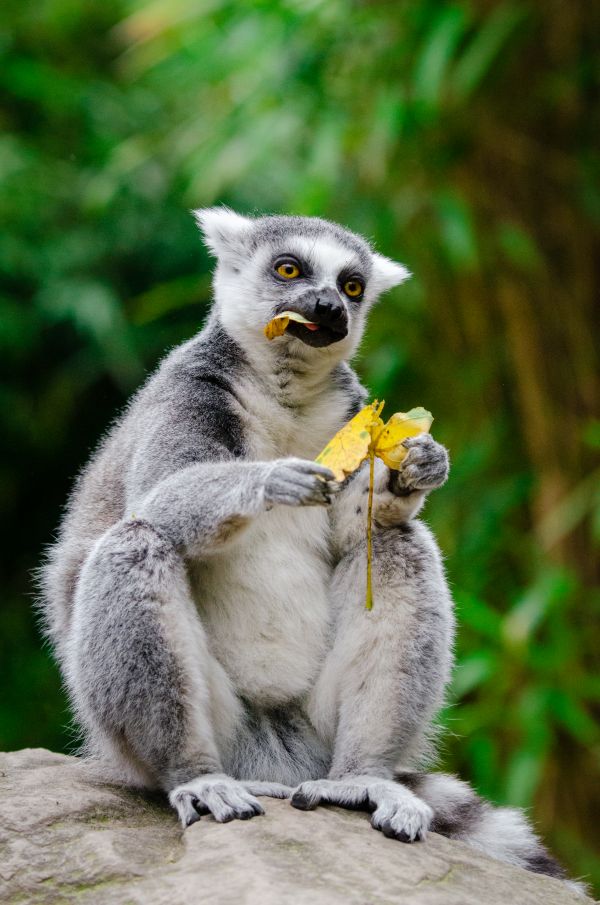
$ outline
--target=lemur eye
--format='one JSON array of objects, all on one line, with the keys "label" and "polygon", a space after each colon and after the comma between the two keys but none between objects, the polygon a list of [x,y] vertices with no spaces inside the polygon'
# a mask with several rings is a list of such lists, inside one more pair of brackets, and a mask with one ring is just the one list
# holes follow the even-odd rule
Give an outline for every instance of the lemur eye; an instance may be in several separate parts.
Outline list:
[{"label": "lemur eye", "polygon": [[292,279],[297,278],[300,274],[300,268],[294,261],[282,261],[276,267],[276,272],[282,277],[286,279]]},{"label": "lemur eye", "polygon": [[352,298],[356,298],[362,295],[364,291],[364,286],[359,280],[355,279],[351,279],[344,282],[343,289],[345,294]]}]

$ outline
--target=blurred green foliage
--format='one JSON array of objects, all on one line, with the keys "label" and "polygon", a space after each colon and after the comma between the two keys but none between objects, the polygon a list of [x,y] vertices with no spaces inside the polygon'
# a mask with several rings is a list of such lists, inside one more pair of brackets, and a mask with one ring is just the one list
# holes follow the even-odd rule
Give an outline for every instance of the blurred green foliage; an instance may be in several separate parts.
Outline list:
[{"label": "blurred green foliage", "polygon": [[441,764],[460,773],[492,800],[531,808],[540,830],[571,871],[600,881],[598,814],[599,599],[597,566],[600,531],[597,348],[593,333],[600,210],[597,95],[598,6],[584,2],[411,0],[257,0],[248,4],[211,0],[106,0],[100,5],[61,0],[5,0],[0,17],[0,217],[0,405],[2,413],[0,492],[4,530],[0,627],[4,694],[0,707],[0,746],[69,748],[68,714],[55,667],[41,644],[31,611],[32,571],[51,537],[73,477],[118,409],[166,349],[198,330],[210,301],[210,262],[201,248],[187,208],[222,202],[244,211],[280,211],[329,216],[372,238],[380,250],[407,263],[415,278],[376,309],[357,366],[375,396],[387,399],[390,412],[422,402],[436,414],[435,435],[449,446],[453,462],[452,480],[430,502],[426,514],[444,550],[461,626]]}]

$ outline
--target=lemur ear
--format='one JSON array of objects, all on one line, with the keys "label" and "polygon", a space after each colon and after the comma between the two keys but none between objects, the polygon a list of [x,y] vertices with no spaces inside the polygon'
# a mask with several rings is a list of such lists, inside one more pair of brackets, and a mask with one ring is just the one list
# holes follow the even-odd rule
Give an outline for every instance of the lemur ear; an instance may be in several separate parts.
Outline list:
[{"label": "lemur ear", "polygon": [[193,211],[194,217],[201,232],[205,243],[210,251],[218,258],[225,256],[238,254],[244,250],[246,240],[250,233],[252,226],[252,221],[248,218],[238,214],[226,207],[212,207]]},{"label": "lemur ear", "polygon": [[405,266],[390,259],[378,253],[373,253],[372,258],[373,265],[372,280],[376,287],[378,293],[381,293],[396,286],[401,284],[411,277],[411,273]]}]

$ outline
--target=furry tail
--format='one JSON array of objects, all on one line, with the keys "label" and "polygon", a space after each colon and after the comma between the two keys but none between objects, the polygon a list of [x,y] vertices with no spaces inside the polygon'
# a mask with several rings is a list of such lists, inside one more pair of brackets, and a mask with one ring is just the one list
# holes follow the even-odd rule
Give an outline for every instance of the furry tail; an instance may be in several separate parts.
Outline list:
[{"label": "furry tail", "polygon": [[582,895],[588,893],[584,883],[569,880],[564,869],[549,853],[535,834],[521,811],[513,808],[494,807],[479,797],[468,784],[451,775],[401,772],[394,778],[409,788],[434,810],[434,818],[430,828],[434,832],[461,841],[499,860],[542,874],[562,880],[572,889]]}]

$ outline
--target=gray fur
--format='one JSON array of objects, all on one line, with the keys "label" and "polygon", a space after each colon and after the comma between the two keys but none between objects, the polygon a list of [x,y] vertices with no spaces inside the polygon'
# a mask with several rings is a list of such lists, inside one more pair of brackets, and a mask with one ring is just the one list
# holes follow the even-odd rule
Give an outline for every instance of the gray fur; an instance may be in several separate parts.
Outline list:
[{"label": "gray fur", "polygon": [[[428,493],[448,478],[448,453],[427,434],[405,441],[410,452],[398,473],[377,462],[374,504],[374,610],[364,610],[367,468],[341,485],[313,459],[337,430],[363,405],[366,394],[347,362],[360,343],[368,310],[382,292],[408,277],[406,269],[375,253],[363,239],[325,220],[287,217],[245,218],[221,208],[195,213],[209,247],[217,257],[214,307],[200,334],[169,354],[118,419],[78,479],[42,573],[42,614],[89,751],[124,768],[134,783],[164,789],[185,826],[209,812],[219,822],[262,814],[256,795],[292,796],[294,806],[312,808],[322,801],[370,809],[374,828],[404,841],[422,839],[431,826],[533,870],[555,870],[522,817],[511,812],[512,842],[497,829],[505,818],[456,780],[414,773],[433,755],[432,721],[442,702],[451,670],[454,617],[439,552],[430,531],[416,517]],[[262,333],[267,320],[291,305],[322,325],[313,334],[298,325],[270,344]],[[277,276],[274,261],[283,254],[298,257],[303,273],[292,286]],[[365,283],[359,301],[343,294],[348,273]],[[339,330],[326,331],[332,298],[339,307]]]}]

